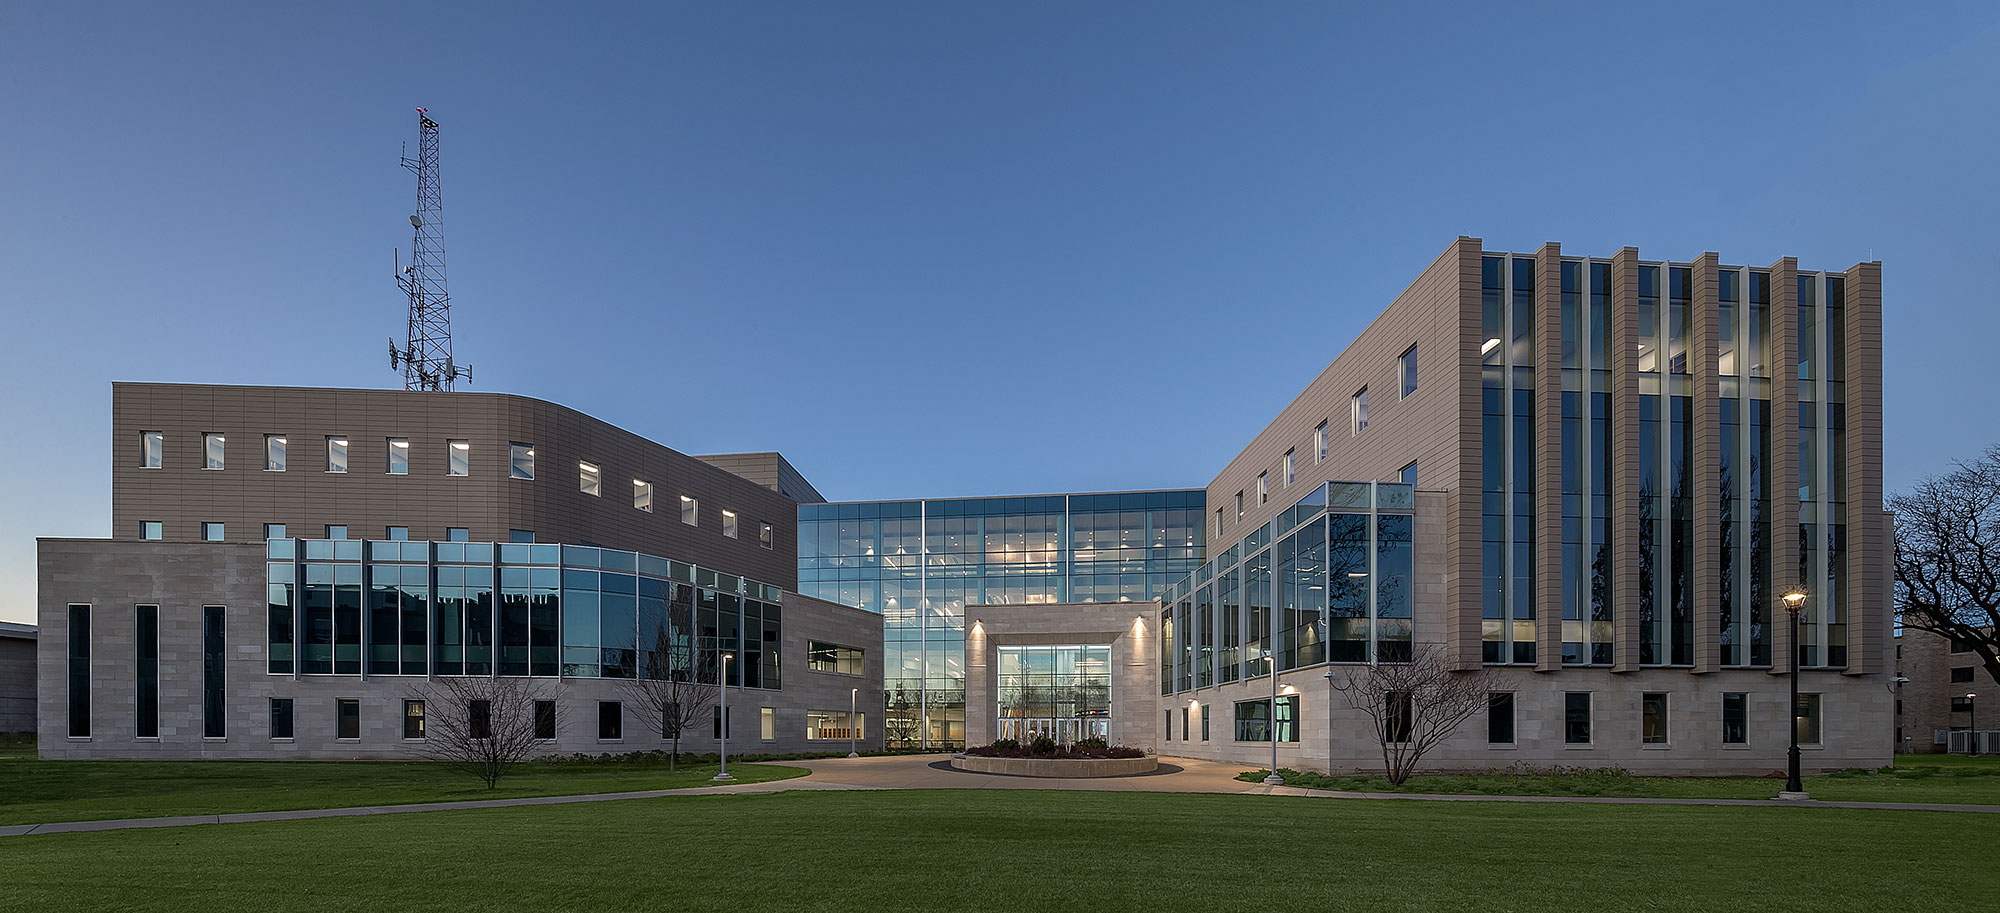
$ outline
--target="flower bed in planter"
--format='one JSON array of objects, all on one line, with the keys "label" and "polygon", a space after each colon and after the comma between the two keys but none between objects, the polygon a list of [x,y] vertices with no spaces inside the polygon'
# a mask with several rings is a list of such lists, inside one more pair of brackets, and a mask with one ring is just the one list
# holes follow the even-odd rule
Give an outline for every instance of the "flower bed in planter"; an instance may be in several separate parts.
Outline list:
[{"label": "flower bed in planter", "polygon": [[951,760],[954,767],[968,771],[1040,777],[1075,778],[1125,776],[1151,772],[1157,768],[1157,759],[1136,748],[1108,745],[1101,739],[1088,739],[1063,747],[1046,738],[1039,738],[1025,747],[1012,740],[1001,740],[991,745],[971,747]]}]

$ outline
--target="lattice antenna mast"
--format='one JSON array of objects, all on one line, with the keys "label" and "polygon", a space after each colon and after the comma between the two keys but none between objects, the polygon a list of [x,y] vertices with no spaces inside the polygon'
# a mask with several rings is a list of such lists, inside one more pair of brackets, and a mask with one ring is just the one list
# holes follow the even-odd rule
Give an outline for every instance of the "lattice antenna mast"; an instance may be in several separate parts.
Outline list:
[{"label": "lattice antenna mast", "polygon": [[397,256],[397,280],[410,301],[406,345],[398,349],[392,338],[389,344],[391,368],[403,370],[406,390],[451,391],[457,378],[471,379],[471,365],[457,365],[453,359],[443,237],[442,196],[439,178],[438,125],[421,107],[417,109],[420,129],[419,154],[414,160],[404,152],[400,165],[418,175],[417,208],[409,220],[414,230],[412,260],[404,267]]}]

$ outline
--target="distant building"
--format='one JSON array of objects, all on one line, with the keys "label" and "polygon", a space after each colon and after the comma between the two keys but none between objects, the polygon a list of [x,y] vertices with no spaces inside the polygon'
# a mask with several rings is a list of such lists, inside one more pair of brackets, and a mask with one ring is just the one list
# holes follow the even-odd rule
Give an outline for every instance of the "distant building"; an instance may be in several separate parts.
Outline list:
[{"label": "distant building", "polygon": [[1975,727],[1982,733],[1980,751],[2000,754],[2000,684],[1995,683],[1970,645],[1927,632],[1904,627],[1896,638],[1897,683],[1895,727],[1898,752],[1920,753],[1967,752],[1962,733]]},{"label": "distant building", "polygon": [[33,733],[36,728],[36,646],[37,630],[34,625],[0,622],[0,734]]}]

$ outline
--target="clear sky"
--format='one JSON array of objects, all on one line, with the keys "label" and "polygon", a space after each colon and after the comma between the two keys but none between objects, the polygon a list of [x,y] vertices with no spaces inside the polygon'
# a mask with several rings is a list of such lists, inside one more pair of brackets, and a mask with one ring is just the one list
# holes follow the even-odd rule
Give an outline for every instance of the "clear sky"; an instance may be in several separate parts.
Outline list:
[{"label": "clear sky", "polygon": [[395,387],[384,350],[405,320],[391,249],[408,248],[415,182],[396,162],[421,104],[439,120],[457,353],[476,367],[474,390],[515,392],[567,404],[688,452],[779,449],[835,500],[1202,485],[1459,233],[1514,251],[1560,240],[1566,252],[1606,255],[1629,243],[1647,257],[1763,264],[1789,254],[1811,269],[1884,261],[1889,485],[1896,488],[2000,439],[1992,352],[2000,331],[1993,218],[2000,198],[2000,4],[1630,4],[1046,3],[466,4],[108,4],[10,0],[0,8],[0,513],[0,621],[33,619],[34,536],[108,536],[111,380]]}]

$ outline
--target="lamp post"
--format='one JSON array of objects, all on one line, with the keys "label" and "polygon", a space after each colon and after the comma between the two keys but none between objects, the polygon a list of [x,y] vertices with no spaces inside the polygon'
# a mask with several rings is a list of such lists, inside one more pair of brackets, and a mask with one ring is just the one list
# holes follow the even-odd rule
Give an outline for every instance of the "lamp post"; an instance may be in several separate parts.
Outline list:
[{"label": "lamp post", "polygon": [[727,771],[727,733],[729,721],[726,701],[728,678],[728,665],[734,655],[730,653],[722,653],[721,658],[721,677],[719,683],[720,732],[719,743],[720,771],[712,780],[720,782],[730,782],[734,779]]},{"label": "lamp post", "polygon": [[1968,692],[1965,696],[1967,701],[1968,723],[1968,756],[1979,755],[1979,746],[1977,735],[1975,705],[1976,693]]},{"label": "lamp post", "polygon": [[1788,758],[1788,776],[1785,788],[1778,797],[1782,799],[1806,799],[1810,796],[1804,791],[1801,779],[1798,732],[1800,619],[1807,596],[1803,589],[1796,588],[1784,594],[1782,598],[1791,617],[1792,629],[1790,688],[1791,697],[1788,715],[1791,731]]},{"label": "lamp post", "polygon": [[1271,668],[1271,679],[1272,693],[1268,724],[1271,740],[1271,765],[1269,773],[1263,782],[1271,786],[1283,785],[1284,779],[1278,772],[1278,674],[1275,653],[1267,650],[1266,656]]},{"label": "lamp post", "polygon": [[849,758],[858,758],[858,725],[857,720],[858,688],[853,688],[851,692],[849,725],[850,733],[850,749]]}]

